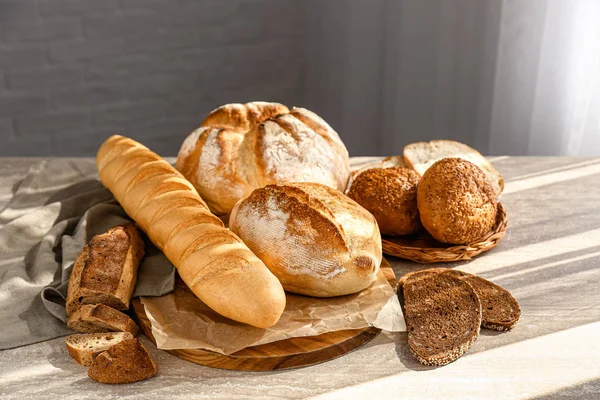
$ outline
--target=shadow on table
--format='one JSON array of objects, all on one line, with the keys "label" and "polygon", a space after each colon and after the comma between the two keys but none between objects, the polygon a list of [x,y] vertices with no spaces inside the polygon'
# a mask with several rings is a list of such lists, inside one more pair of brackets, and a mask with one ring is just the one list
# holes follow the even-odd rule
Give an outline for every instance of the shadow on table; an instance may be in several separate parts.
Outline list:
[{"label": "shadow on table", "polygon": [[571,386],[539,396],[533,397],[530,399],[541,400],[572,399],[596,399],[600,398],[600,379],[596,379],[579,384]]},{"label": "shadow on table", "polygon": [[85,374],[86,367],[80,365],[73,360],[70,356],[66,348],[64,340],[57,340],[49,342],[50,347],[50,352],[47,356],[48,362],[54,367],[74,374],[81,373]]}]

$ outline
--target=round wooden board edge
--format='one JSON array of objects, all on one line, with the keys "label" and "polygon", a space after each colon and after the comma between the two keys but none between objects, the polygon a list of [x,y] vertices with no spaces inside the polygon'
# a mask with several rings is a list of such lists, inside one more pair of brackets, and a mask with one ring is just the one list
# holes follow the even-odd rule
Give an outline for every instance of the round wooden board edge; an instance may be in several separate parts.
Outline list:
[{"label": "round wooden board edge", "polygon": [[[339,336],[340,340],[320,348],[307,351],[294,351],[284,355],[268,356],[261,357],[259,356],[238,354],[246,349],[230,355],[226,355],[202,349],[175,349],[166,351],[182,359],[198,364],[220,369],[244,371],[270,371],[306,367],[314,365],[340,357],[358,348],[374,339],[382,331],[372,326],[367,328],[330,332],[318,336],[287,339],[276,343],[278,347],[288,341],[317,341],[321,338]],[[132,299],[133,312],[143,333],[156,345],[155,339],[152,334],[151,324],[145,313],[145,309],[139,298]],[[395,289],[397,282],[393,270],[387,261],[383,257],[381,268],[388,281]],[[273,343],[269,343],[249,348],[266,350]]]}]

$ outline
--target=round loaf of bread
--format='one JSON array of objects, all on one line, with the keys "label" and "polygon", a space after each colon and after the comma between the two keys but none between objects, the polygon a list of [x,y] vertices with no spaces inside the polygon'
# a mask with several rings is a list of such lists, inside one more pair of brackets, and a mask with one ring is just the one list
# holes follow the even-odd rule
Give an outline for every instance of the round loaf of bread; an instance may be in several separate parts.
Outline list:
[{"label": "round loaf of bread", "polygon": [[369,286],[374,279],[382,259],[381,237],[376,221],[369,212],[341,192],[317,183],[292,183],[283,185],[270,185],[253,191],[251,195],[237,203],[233,209],[229,221],[230,227],[263,262],[280,281],[286,291],[317,297],[328,297],[355,293]]},{"label": "round loaf of bread", "polygon": [[417,187],[420,177],[415,171],[402,167],[393,167],[389,168],[377,168],[369,169],[359,174],[354,180],[348,193],[350,197],[374,215],[376,219],[382,234],[395,236],[410,234],[422,230],[417,204]]},{"label": "round loaf of bread", "polygon": [[212,212],[218,215],[227,215],[238,200],[247,196],[255,189],[269,184],[293,182],[317,182],[339,190],[344,189],[350,173],[348,152],[338,135],[325,121],[311,111],[301,108],[289,108],[279,103],[255,102],[244,104],[229,104],[218,108],[209,114],[200,128],[187,137],[178,154],[176,167],[194,186]]},{"label": "round loaf of bread", "polygon": [[457,158],[444,158],[431,166],[422,177],[419,183],[417,193],[418,208],[423,225],[432,236],[439,241],[452,244],[467,244],[478,240],[491,230],[494,225],[497,211],[497,204],[495,192],[490,182],[481,169],[471,162]]}]

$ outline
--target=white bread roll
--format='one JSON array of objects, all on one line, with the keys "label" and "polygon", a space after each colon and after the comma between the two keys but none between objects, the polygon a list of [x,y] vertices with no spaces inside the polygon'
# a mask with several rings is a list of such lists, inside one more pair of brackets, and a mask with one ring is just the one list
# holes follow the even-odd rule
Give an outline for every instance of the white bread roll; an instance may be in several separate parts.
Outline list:
[{"label": "white bread roll", "polygon": [[197,297],[218,313],[234,320],[263,328],[270,327],[278,321],[285,307],[285,294],[279,281],[236,235],[224,227],[221,221],[210,212],[203,201],[189,182],[167,162],[139,143],[121,136],[112,136],[103,143],[97,154],[97,165],[101,181],[113,194],[127,213],[177,268],[182,279]]},{"label": "white bread roll", "polygon": [[338,191],[317,183],[293,183],[282,185],[271,185],[255,190],[250,196],[236,204],[230,216],[230,227],[280,280],[285,290],[296,293],[318,297],[338,296],[357,292],[369,286],[378,271],[382,258],[382,252],[380,232],[374,217],[357,203]]},{"label": "white bread roll", "polygon": [[301,108],[290,109],[278,103],[254,102],[245,104],[229,104],[218,108],[210,113],[200,128],[188,136],[181,147],[177,159],[176,167],[195,187],[212,211],[218,215],[227,215],[238,200],[247,196],[255,189],[269,184],[293,182],[317,182],[339,190],[344,190],[350,173],[348,152],[338,135],[325,121],[311,111]]}]

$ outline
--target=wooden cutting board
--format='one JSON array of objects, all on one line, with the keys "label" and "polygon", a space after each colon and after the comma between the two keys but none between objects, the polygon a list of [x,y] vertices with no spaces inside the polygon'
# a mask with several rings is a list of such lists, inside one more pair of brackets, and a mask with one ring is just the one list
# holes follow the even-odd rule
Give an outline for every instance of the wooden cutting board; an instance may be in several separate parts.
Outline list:
[{"label": "wooden cutting board", "polygon": [[[188,361],[203,365],[222,369],[250,371],[267,371],[302,367],[316,364],[339,357],[367,343],[379,334],[381,329],[370,327],[368,328],[330,332],[318,336],[293,338],[276,342],[246,348],[230,355],[225,355],[202,349],[166,350],[171,354]],[[132,303],[134,311],[140,326],[145,335],[155,343],[151,330],[151,324],[145,313],[144,307],[139,298],[135,298]],[[381,269],[392,286],[396,288],[397,280],[391,267],[387,261],[383,259]]]}]

